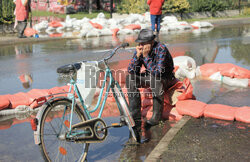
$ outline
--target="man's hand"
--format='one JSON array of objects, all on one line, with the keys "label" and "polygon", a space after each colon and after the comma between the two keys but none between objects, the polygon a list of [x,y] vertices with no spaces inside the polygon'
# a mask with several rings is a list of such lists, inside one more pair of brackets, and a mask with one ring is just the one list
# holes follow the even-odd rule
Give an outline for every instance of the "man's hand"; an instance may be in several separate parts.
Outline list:
[{"label": "man's hand", "polygon": [[147,44],[143,46],[143,57],[147,57],[151,49],[151,44]]},{"label": "man's hand", "polygon": [[136,53],[137,57],[138,59],[141,55],[142,53],[143,55],[143,47],[139,46],[136,46],[136,50],[137,54]]}]

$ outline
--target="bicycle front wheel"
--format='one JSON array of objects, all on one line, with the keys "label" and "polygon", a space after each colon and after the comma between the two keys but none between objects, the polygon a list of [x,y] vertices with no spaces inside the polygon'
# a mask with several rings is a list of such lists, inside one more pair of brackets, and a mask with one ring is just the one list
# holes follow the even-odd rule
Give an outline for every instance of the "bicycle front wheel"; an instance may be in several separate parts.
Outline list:
[{"label": "bicycle front wheel", "polygon": [[[45,161],[59,161],[57,162],[66,161],[85,161],[88,151],[89,144],[83,143],[76,143],[72,141],[66,140],[66,132],[68,132],[70,128],[70,123],[71,109],[72,101],[64,99],[62,100],[58,100],[52,103],[45,111],[42,117],[41,122],[40,132],[41,136],[41,142],[40,147]],[[73,117],[72,121],[72,125],[86,120],[85,116],[82,113],[78,105],[76,105],[72,113]]]}]

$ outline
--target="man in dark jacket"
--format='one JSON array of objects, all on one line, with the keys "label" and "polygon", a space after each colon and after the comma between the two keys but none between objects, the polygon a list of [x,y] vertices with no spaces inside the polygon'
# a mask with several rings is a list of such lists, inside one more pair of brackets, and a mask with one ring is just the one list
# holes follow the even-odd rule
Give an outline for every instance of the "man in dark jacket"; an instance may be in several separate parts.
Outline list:
[{"label": "man in dark jacket", "polygon": [[[133,128],[137,137],[137,142],[140,142],[141,120],[141,102],[140,93],[137,88],[143,87],[144,88],[148,87],[152,90],[153,100],[153,114],[151,119],[146,122],[146,126],[150,126],[157,125],[162,115],[164,96],[163,97],[164,91],[174,84],[176,80],[173,72],[174,68],[173,59],[165,45],[154,40],[155,36],[152,30],[148,29],[142,29],[139,34],[135,42],[139,43],[128,67],[129,74],[126,78],[126,86],[128,90],[129,108],[131,112],[132,116],[135,121],[135,127]],[[143,64],[147,72],[141,73],[141,68]]]}]

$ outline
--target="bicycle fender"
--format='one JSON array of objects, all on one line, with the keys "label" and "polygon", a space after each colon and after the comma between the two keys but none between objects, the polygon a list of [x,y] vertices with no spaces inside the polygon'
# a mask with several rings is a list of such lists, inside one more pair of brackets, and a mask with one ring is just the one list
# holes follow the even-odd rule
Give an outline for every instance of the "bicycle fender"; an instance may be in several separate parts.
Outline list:
[{"label": "bicycle fender", "polygon": [[41,143],[41,136],[40,132],[41,120],[45,110],[52,104],[56,101],[61,100],[66,100],[71,102],[71,100],[65,97],[57,97],[53,98],[49,100],[45,103],[42,106],[39,110],[36,116],[36,118],[38,122],[37,126],[37,130],[35,131],[34,132],[34,141],[36,145],[42,144]]}]

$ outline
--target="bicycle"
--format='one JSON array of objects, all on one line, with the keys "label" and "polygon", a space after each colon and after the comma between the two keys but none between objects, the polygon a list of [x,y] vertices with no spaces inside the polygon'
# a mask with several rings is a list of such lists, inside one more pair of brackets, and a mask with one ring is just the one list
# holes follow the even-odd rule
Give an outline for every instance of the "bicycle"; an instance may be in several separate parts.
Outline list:
[{"label": "bicycle", "polygon": [[[134,121],[130,114],[127,101],[118,82],[114,80],[113,76],[107,62],[115,54],[118,49],[128,47],[129,43],[125,43],[112,50],[111,54],[106,58],[105,58],[97,63],[103,62],[105,66],[105,74],[98,100],[94,109],[90,110],[88,108],[85,104],[82,96],[79,92],[79,89],[73,76],[81,67],[82,62],[63,66],[57,69],[58,73],[70,74],[70,87],[67,97],[63,97],[61,96],[52,98],[45,103],[39,111],[36,117],[37,125],[37,129],[34,133],[35,144],[39,145],[45,161],[83,161],[86,159],[90,143],[97,143],[102,142],[107,138],[108,128],[115,127],[121,127],[127,125],[133,138],[136,140],[135,134],[132,127],[136,126],[135,125]],[[120,112],[120,123],[114,123],[108,127],[101,117],[110,89],[112,90],[118,108]],[[100,111],[97,118],[93,118],[90,114],[96,111],[100,106]],[[102,100],[102,96],[104,92],[104,87],[108,85],[104,98]],[[76,101],[77,97],[80,101],[80,106]],[[109,82],[105,81],[109,78]]]}]

